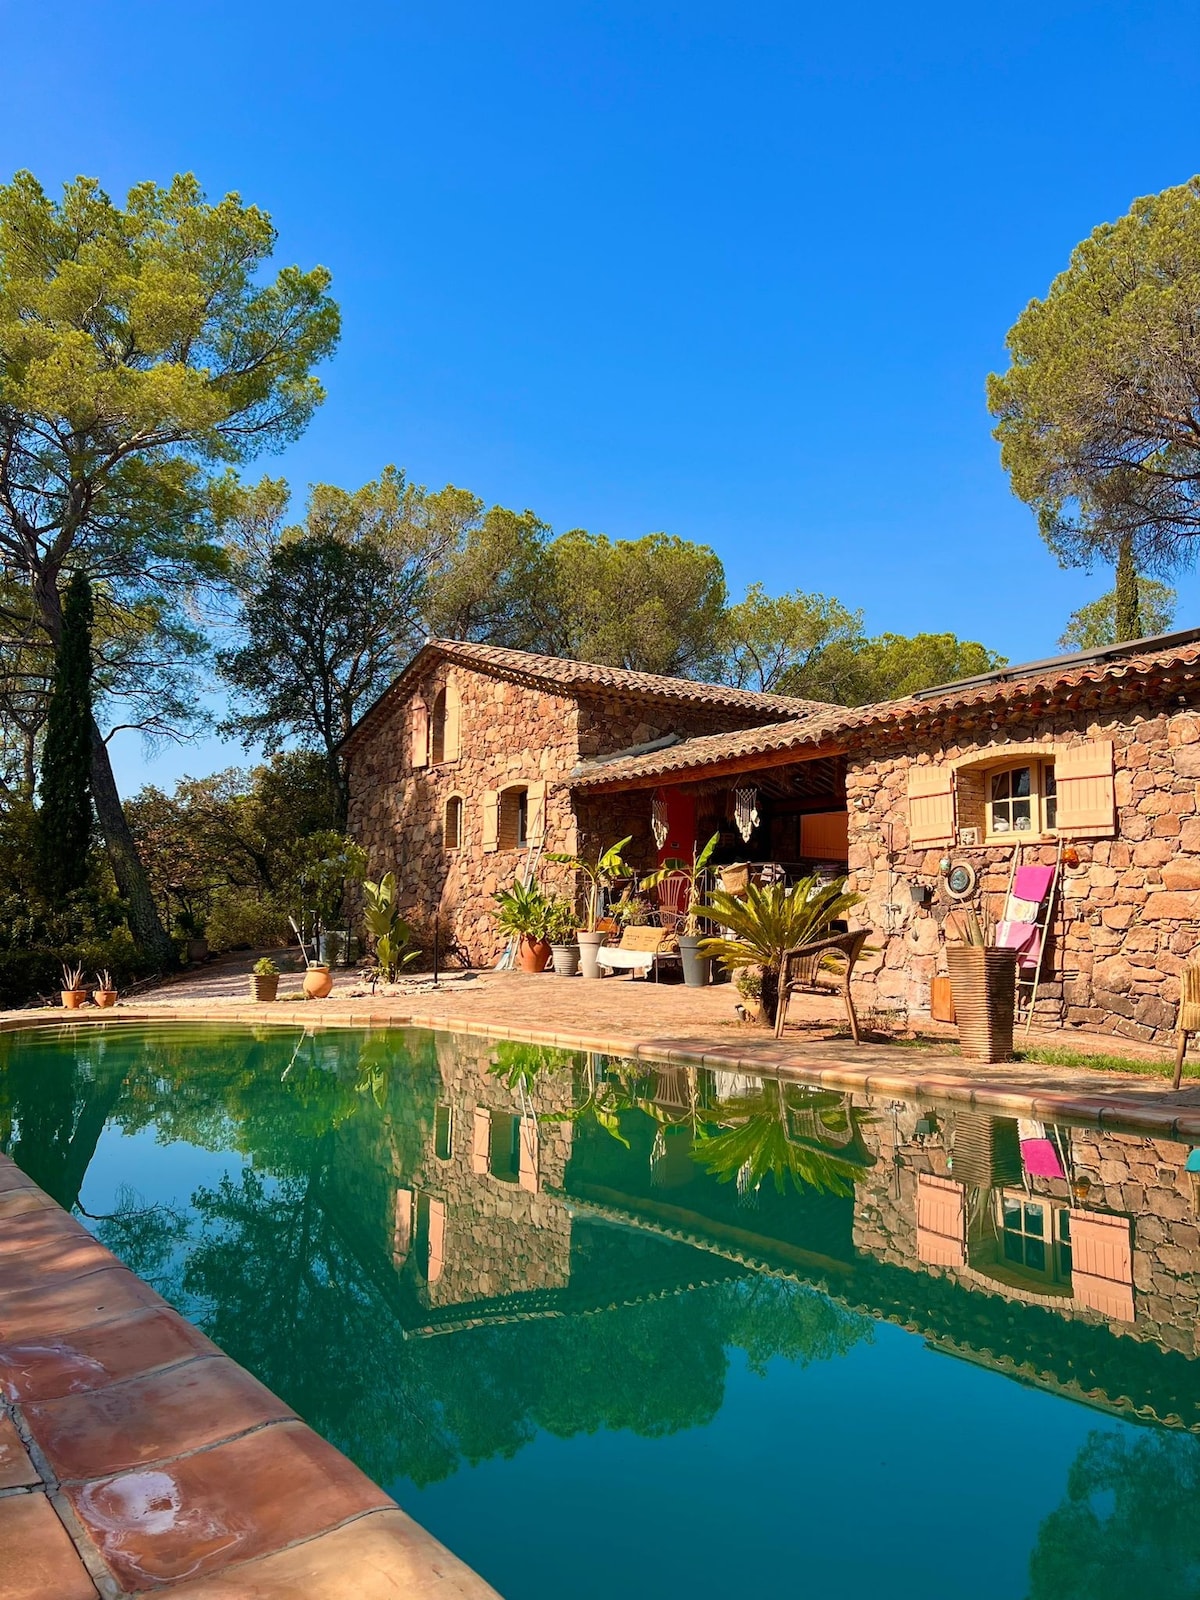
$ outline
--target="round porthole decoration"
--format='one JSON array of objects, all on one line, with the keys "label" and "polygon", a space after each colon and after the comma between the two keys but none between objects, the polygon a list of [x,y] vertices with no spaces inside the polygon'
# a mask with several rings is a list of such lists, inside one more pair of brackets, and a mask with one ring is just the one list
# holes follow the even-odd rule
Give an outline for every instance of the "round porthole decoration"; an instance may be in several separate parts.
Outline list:
[{"label": "round porthole decoration", "polygon": [[965,863],[959,863],[952,866],[946,876],[946,888],[952,898],[961,900],[969,897],[975,890],[977,883],[977,873],[974,867]]}]

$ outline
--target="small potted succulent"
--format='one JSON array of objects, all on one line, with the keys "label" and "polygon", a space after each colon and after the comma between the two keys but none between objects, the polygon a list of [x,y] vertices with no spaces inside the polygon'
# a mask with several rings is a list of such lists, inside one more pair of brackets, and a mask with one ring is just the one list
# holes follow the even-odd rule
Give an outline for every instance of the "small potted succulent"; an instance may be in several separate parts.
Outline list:
[{"label": "small potted succulent", "polygon": [[529,973],[542,973],[551,959],[551,946],[547,937],[550,901],[537,885],[517,882],[509,889],[496,892],[493,897],[498,905],[495,914],[498,929],[516,943],[521,971]]},{"label": "small potted succulent", "polygon": [[103,1009],[114,1007],[117,1001],[118,993],[108,969],[102,969],[95,977],[96,986],[93,992],[93,1001],[96,1006]]},{"label": "small potted succulent", "polygon": [[556,896],[551,899],[546,922],[546,932],[551,945],[553,968],[556,975],[567,976],[577,975],[579,969],[580,949],[576,934],[577,920],[574,905],[564,897]]},{"label": "small potted succulent", "polygon": [[582,976],[586,978],[600,978],[602,974],[598,963],[598,952],[608,936],[599,929],[601,890],[618,880],[629,876],[629,870],[621,854],[632,838],[631,834],[610,846],[594,858],[586,858],[550,852],[545,859],[569,867],[583,879],[583,920],[577,931]]},{"label": "small potted succulent", "polygon": [[83,969],[81,965],[70,967],[64,964],[62,971],[61,1003],[65,1009],[78,1009],[84,1005],[88,992],[83,983]]},{"label": "small potted succulent", "polygon": [[279,969],[270,956],[263,956],[255,963],[250,981],[253,1000],[260,1002],[272,1002],[276,1000],[279,980]]}]

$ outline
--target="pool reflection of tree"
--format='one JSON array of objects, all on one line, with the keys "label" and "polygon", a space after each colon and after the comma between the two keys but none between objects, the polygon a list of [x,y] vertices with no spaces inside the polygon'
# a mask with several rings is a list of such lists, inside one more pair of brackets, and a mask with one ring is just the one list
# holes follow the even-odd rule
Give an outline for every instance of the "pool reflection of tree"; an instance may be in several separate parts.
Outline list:
[{"label": "pool reflection of tree", "polygon": [[1092,1433],[1070,1469],[1065,1500],[1043,1521],[1030,1562],[1029,1600],[1138,1600],[1151,1596],[1170,1596],[1172,1600],[1196,1600],[1200,1593],[1200,1521],[1195,1513],[1200,1493],[1200,1439],[1187,1433]]}]

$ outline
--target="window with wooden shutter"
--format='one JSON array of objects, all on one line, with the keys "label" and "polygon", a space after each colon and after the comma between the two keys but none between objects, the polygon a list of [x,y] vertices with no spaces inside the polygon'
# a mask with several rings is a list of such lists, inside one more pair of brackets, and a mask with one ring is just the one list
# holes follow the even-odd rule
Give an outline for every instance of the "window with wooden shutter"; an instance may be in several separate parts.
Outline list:
[{"label": "window with wooden shutter", "polygon": [[910,844],[916,848],[953,844],[955,839],[954,777],[953,768],[938,765],[918,766],[908,768],[908,789]]},{"label": "window with wooden shutter", "polygon": [[413,701],[411,711],[411,763],[414,768],[426,768],[429,762],[429,710],[423,699],[418,698]]},{"label": "window with wooden shutter", "polygon": [[474,1174],[483,1174],[488,1171],[491,1143],[491,1113],[486,1108],[476,1107],[473,1115],[471,1169]]},{"label": "window with wooden shutter", "polygon": [[428,1253],[426,1273],[427,1281],[432,1284],[438,1280],[443,1272],[445,1260],[446,1208],[443,1200],[431,1198],[428,1203],[427,1235]]},{"label": "window with wooden shutter", "polygon": [[482,848],[484,852],[492,853],[498,850],[499,810],[499,796],[496,790],[488,790],[482,795]]},{"label": "window with wooden shutter", "polygon": [[956,1181],[926,1173],[917,1173],[917,1251],[919,1260],[928,1264],[947,1266],[963,1266],[966,1262],[966,1215],[964,1186]]},{"label": "window with wooden shutter", "polygon": [[539,1189],[539,1135],[536,1120],[532,1117],[523,1117],[520,1122],[519,1136],[520,1140],[518,1172],[519,1187],[529,1192],[537,1193]]},{"label": "window with wooden shutter", "polygon": [[1054,760],[1054,772],[1056,792],[1056,829],[1060,836],[1069,838],[1108,837],[1115,831],[1114,750],[1112,741],[1091,740],[1056,746]]},{"label": "window with wooden shutter", "polygon": [[393,1241],[392,1253],[394,1266],[401,1267],[407,1259],[413,1238],[413,1190],[401,1187],[396,1192],[394,1206]]},{"label": "window with wooden shutter", "polygon": [[546,819],[546,798],[547,786],[545,782],[530,783],[527,788],[526,840],[528,844],[539,845],[544,842]]},{"label": "window with wooden shutter", "polygon": [[444,692],[445,700],[443,739],[443,759],[448,762],[459,760],[461,749],[461,697],[455,680],[452,675],[447,681]]},{"label": "window with wooden shutter", "polygon": [[1113,1320],[1132,1322],[1134,1318],[1131,1235],[1130,1220],[1123,1216],[1071,1210],[1070,1215],[1070,1241],[1072,1253],[1071,1285],[1074,1296],[1080,1304]]}]

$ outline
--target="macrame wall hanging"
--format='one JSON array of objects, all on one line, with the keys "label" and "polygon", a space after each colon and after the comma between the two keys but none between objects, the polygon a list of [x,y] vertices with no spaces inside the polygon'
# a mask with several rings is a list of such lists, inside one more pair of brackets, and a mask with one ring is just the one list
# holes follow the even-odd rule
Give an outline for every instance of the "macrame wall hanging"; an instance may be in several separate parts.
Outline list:
[{"label": "macrame wall hanging", "polygon": [[748,842],[760,819],[757,804],[757,789],[753,787],[739,787],[734,789],[734,822],[744,842]]},{"label": "macrame wall hanging", "polygon": [[651,826],[656,848],[662,851],[668,836],[668,809],[665,797],[655,796],[652,802]]}]

